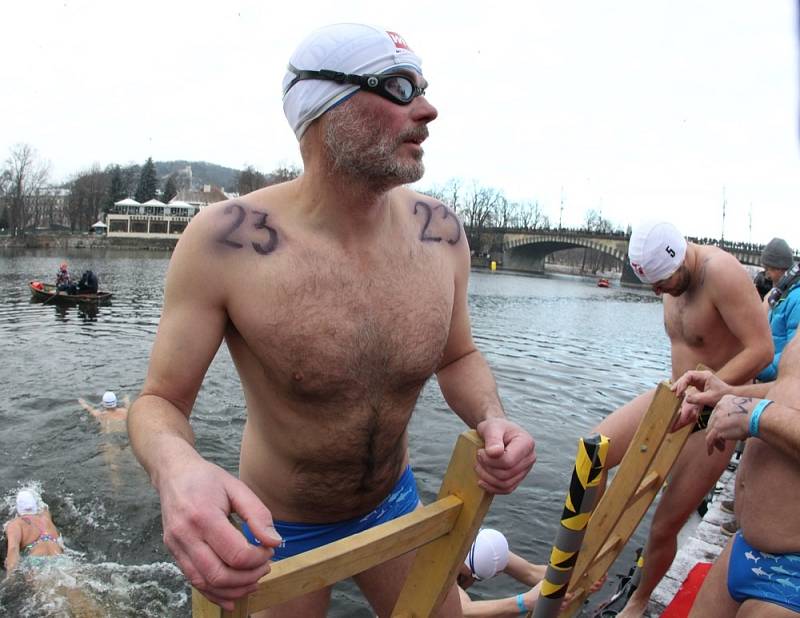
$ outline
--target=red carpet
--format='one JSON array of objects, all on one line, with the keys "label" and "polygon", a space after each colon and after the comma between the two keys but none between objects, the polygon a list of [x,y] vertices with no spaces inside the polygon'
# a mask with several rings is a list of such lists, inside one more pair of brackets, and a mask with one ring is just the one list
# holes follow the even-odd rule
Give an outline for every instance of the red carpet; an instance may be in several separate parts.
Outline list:
[{"label": "red carpet", "polygon": [[688,615],[697,594],[704,580],[712,565],[711,563],[697,563],[691,570],[673,599],[661,615],[661,618],[684,618]]}]

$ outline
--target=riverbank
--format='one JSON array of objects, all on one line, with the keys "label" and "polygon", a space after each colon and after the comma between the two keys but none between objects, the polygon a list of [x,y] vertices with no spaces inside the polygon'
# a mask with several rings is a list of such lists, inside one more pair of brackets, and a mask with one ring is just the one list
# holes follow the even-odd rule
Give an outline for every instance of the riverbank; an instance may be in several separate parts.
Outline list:
[{"label": "riverbank", "polygon": [[68,233],[37,233],[20,236],[0,236],[0,249],[36,249],[77,250],[101,250],[110,249],[172,252],[179,238],[150,238],[146,239],[97,236],[86,233]]}]

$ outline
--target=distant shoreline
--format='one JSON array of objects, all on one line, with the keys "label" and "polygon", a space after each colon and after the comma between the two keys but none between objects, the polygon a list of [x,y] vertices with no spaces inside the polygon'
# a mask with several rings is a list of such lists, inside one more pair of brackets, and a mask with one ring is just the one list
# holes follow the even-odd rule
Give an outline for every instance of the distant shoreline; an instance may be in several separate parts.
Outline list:
[{"label": "distant shoreline", "polygon": [[0,236],[0,249],[43,249],[76,250],[108,249],[117,250],[135,250],[172,252],[179,238],[131,238],[96,236],[89,233],[64,232],[62,233],[35,233],[22,236],[12,236],[4,235]]}]

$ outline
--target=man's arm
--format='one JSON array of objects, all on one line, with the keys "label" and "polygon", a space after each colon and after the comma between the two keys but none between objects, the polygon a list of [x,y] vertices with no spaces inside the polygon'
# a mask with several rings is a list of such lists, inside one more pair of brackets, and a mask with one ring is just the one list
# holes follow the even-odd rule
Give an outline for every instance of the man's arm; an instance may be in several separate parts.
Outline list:
[{"label": "man's arm", "polygon": [[707,406],[713,408],[723,396],[730,394],[742,397],[764,398],[773,384],[767,383],[760,383],[732,386],[719,379],[713,372],[706,370],[689,370],[672,385],[671,390],[679,397],[685,397],[685,401],[690,404],[695,404],[701,407]]},{"label": "man's arm", "polygon": [[83,398],[79,398],[78,403],[89,413],[96,418],[102,417],[102,412],[99,410],[93,407],[89,404]]},{"label": "man's arm", "polygon": [[774,352],[774,346],[768,320],[761,306],[757,292],[741,265],[731,256],[726,255],[724,260],[710,260],[707,265],[706,279],[710,295],[715,306],[729,330],[742,343],[742,350],[716,371],[718,377],[729,384],[737,385],[752,381],[755,377],[772,359]]},{"label": "man's arm", "polygon": [[[706,439],[709,454],[715,447],[723,451],[727,440],[743,440],[752,436],[754,410],[764,399],[726,395],[719,401],[709,421]],[[757,437],[778,449],[791,458],[800,463],[800,410],[783,405],[777,402],[773,402],[762,409],[757,425]]]},{"label": "man's arm", "polygon": [[448,404],[468,426],[476,429],[486,445],[478,452],[478,464],[476,470],[483,488],[494,493],[504,494],[513,491],[526,475],[535,461],[535,450],[533,438],[523,429],[506,418],[499,397],[495,380],[487,362],[475,346],[472,338],[467,301],[467,287],[469,272],[469,250],[463,235],[462,240],[453,248],[456,254],[454,304],[449,334],[442,361],[437,371],[438,382],[443,395]]},{"label": "man's arm", "polygon": [[[211,207],[196,217],[184,233],[172,257],[166,281],[163,310],[142,393],[128,413],[128,430],[134,451],[160,495],[165,542],[188,579],[210,599],[228,609],[233,609],[232,601],[256,589],[257,580],[269,571],[268,561],[278,541],[266,528],[272,521],[269,512],[248,487],[219,467],[203,459],[194,448],[194,436],[188,419],[205,373],[222,341],[227,322],[222,285],[208,283],[226,281],[219,264],[224,258],[213,244],[213,227],[209,220],[214,214]],[[227,518],[233,510],[246,520],[263,547],[251,546]]]}]

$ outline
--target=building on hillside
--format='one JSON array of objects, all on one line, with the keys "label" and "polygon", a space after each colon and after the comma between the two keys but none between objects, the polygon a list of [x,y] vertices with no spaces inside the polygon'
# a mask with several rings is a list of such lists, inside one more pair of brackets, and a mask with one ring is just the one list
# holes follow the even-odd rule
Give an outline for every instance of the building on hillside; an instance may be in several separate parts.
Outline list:
[{"label": "building on hillside", "polygon": [[176,199],[180,200],[199,209],[211,204],[229,199],[227,194],[217,186],[205,184],[200,190],[183,189],[179,190]]},{"label": "building on hillside", "polygon": [[128,198],[115,203],[113,210],[107,214],[106,221],[108,228],[107,235],[111,237],[134,238],[174,238],[182,233],[189,221],[199,211],[199,207],[174,198],[168,205],[154,198],[142,204],[132,198]]}]

